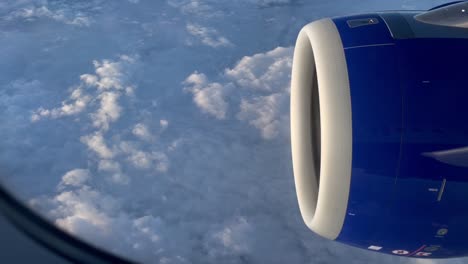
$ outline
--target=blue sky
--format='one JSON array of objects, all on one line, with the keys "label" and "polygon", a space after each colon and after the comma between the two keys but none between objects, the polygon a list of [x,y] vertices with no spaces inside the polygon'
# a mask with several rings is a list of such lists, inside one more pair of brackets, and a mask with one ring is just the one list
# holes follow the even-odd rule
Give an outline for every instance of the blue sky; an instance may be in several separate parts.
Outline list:
[{"label": "blue sky", "polygon": [[110,251],[147,263],[462,263],[463,259],[446,261],[411,260],[364,251],[322,239],[308,230],[302,222],[296,201],[291,165],[289,138],[289,83],[294,41],[301,26],[319,18],[376,10],[399,9],[426,9],[445,1],[321,1],[267,0],[208,1],[201,0],[37,1],[22,0],[0,2],[0,113],[0,150],[0,167],[3,171],[2,183],[12,189],[26,202],[61,228]]}]

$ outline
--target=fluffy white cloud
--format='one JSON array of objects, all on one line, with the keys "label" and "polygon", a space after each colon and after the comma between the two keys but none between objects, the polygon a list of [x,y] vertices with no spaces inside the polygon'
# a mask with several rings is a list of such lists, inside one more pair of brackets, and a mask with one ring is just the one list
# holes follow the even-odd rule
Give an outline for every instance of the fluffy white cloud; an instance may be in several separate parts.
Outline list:
[{"label": "fluffy white cloud", "polygon": [[[128,81],[129,76],[137,59],[126,55],[121,55],[118,61],[105,60],[101,61],[94,60],[93,64],[95,69],[95,74],[84,74],[80,76],[81,83],[71,93],[68,100],[62,102],[62,106],[57,108],[47,109],[41,107],[32,113],[31,121],[37,121],[44,117],[57,118],[65,116],[76,115],[84,111],[88,105],[93,100],[98,102],[98,107],[95,112],[90,114],[94,126],[104,131],[109,129],[109,124],[119,119],[122,109],[118,102],[122,94],[126,94],[125,88],[134,87]],[[93,89],[89,95],[84,88]]]},{"label": "fluffy white cloud", "polygon": [[225,69],[224,74],[220,76],[221,82],[210,82],[203,73],[193,72],[185,81],[186,89],[194,94],[193,99],[195,103],[202,111],[213,115],[218,119],[226,119],[229,104],[237,104],[238,109],[237,118],[250,124],[259,130],[263,138],[271,140],[279,135],[288,136],[289,119],[288,115],[289,85],[293,49],[279,47],[267,52],[243,57],[234,67]]},{"label": "fluffy white cloud", "polygon": [[160,121],[160,125],[161,129],[165,130],[169,125],[169,121],[165,119],[161,119]]},{"label": "fluffy white cloud", "polygon": [[97,86],[98,89],[106,90],[107,89],[115,89],[119,90],[123,89],[126,82],[127,82],[129,66],[135,63],[136,59],[132,57],[125,55],[119,57],[119,61],[115,61],[107,60],[99,61],[95,60],[93,63],[95,68],[96,75],[92,75],[86,74],[81,76],[81,78],[87,85]]},{"label": "fluffy white cloud", "polygon": [[47,117],[53,118],[57,118],[65,116],[69,116],[76,115],[84,111],[88,104],[91,100],[91,96],[85,93],[82,87],[77,87],[79,88],[74,89],[71,94],[68,100],[62,102],[62,106],[57,108],[49,109],[45,109],[41,107],[32,113],[31,120],[32,122],[38,121],[42,118]]},{"label": "fluffy white cloud", "polygon": [[133,134],[137,137],[143,140],[149,140],[153,137],[152,136],[149,130],[145,124],[139,123],[135,125],[132,131]]},{"label": "fluffy white cloud", "polygon": [[[64,230],[73,234],[78,234],[82,237],[99,245],[111,245],[111,249],[118,254],[125,253],[125,258],[132,257],[158,263],[185,263],[186,259],[176,254],[178,243],[172,242],[173,238],[179,238],[182,233],[167,224],[165,219],[148,213],[129,213],[123,209],[123,201],[117,197],[103,192],[92,186],[92,177],[90,181],[69,185],[67,189],[58,188],[56,193],[50,197],[43,197],[34,201],[33,205],[40,204],[49,210],[48,214],[53,217],[56,224]],[[67,182],[71,171],[62,177],[62,182]],[[172,237],[168,236],[172,232]]]},{"label": "fluffy white cloud", "polygon": [[59,188],[63,188],[66,186],[80,186],[90,179],[90,174],[89,170],[85,169],[75,169],[68,172],[63,176],[61,181],[59,185]]},{"label": "fluffy white cloud", "polygon": [[119,146],[121,152],[126,155],[127,159],[135,168],[142,169],[149,169],[153,168],[157,171],[162,172],[166,172],[169,167],[169,160],[166,154],[163,152],[158,151],[146,152],[139,149],[131,142],[122,141]]},{"label": "fluffy white cloud", "polygon": [[151,156],[149,153],[141,151],[134,151],[129,157],[129,159],[134,166],[141,169],[148,169],[152,164],[151,165],[152,161]]},{"label": "fluffy white cloud", "polygon": [[289,130],[289,117],[284,113],[287,113],[287,108],[289,104],[289,98],[282,93],[276,93],[271,95],[255,97],[251,99],[241,99],[240,111],[237,115],[238,119],[247,121],[261,132],[262,137],[266,139],[272,139],[278,136],[281,131],[283,135],[287,135]]},{"label": "fluffy white cloud", "polygon": [[247,221],[244,217],[239,217],[239,218],[226,225],[219,231],[214,233],[212,236],[216,242],[220,244],[224,248],[220,252],[219,250],[210,252],[211,255],[215,255],[221,252],[225,254],[247,254],[251,249],[252,245],[249,245],[249,239],[246,239],[254,232],[253,228]]},{"label": "fluffy white cloud", "polygon": [[119,98],[121,94],[114,92],[103,92],[97,97],[100,101],[100,107],[97,112],[92,114],[93,124],[95,127],[100,128],[104,130],[109,130],[109,123],[116,121],[120,116],[122,110],[118,103]]},{"label": "fluffy white cloud", "polygon": [[289,84],[292,62],[293,48],[283,48],[279,47],[267,52],[256,54],[252,56],[244,56],[233,68],[225,70],[225,77],[235,83],[242,88],[269,91],[287,91],[289,88]]},{"label": "fluffy white cloud", "polygon": [[224,15],[224,12],[218,9],[213,7],[209,2],[202,0],[167,0],[169,5],[180,10],[182,14],[190,16],[203,17],[209,18],[210,17],[220,17]]},{"label": "fluffy white cloud", "polygon": [[185,90],[191,92],[193,95],[193,100],[198,107],[204,112],[212,115],[218,119],[225,119],[228,106],[225,97],[226,89],[230,88],[219,83],[208,83],[205,75],[195,72],[188,76],[184,83],[186,86]]},{"label": "fluffy white cloud", "polygon": [[107,233],[112,232],[109,228],[109,223],[111,220],[104,212],[114,206],[112,198],[105,196],[86,186],[85,186],[75,191],[71,191],[63,192],[55,196],[53,200],[57,203],[57,208],[53,212],[57,217],[56,221],[57,225],[72,233],[83,232],[97,232],[105,235]]},{"label": "fluffy white cloud", "polygon": [[100,160],[98,165],[98,169],[104,171],[119,172],[121,171],[121,167],[119,163],[112,160],[108,160],[104,159],[102,160]]},{"label": "fluffy white cloud", "polygon": [[9,14],[6,18],[6,20],[14,20],[20,18],[32,22],[39,19],[44,18],[51,19],[55,21],[77,26],[91,26],[91,19],[83,14],[79,13],[69,16],[66,14],[65,10],[61,9],[53,11],[51,11],[47,6],[43,5],[38,7],[34,6],[29,6],[15,11]]},{"label": "fluffy white cloud", "polygon": [[81,137],[81,141],[91,150],[95,152],[100,158],[104,159],[108,159],[114,157],[114,153],[107,145],[102,134],[103,133],[97,132],[96,133],[88,135]]},{"label": "fluffy white cloud", "polygon": [[196,37],[204,44],[214,48],[232,46],[232,44],[228,39],[224,37],[219,35],[219,34],[216,30],[212,28],[206,27],[196,24],[187,24],[187,31],[192,35]]}]

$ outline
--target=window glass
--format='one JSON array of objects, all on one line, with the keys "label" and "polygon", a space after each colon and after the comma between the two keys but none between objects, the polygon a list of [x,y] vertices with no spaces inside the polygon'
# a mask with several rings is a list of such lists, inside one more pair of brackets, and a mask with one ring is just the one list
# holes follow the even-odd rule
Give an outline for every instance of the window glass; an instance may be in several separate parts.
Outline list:
[{"label": "window glass", "polygon": [[[289,84],[294,42],[301,27],[315,19],[384,10],[426,9],[445,2],[441,0],[351,1],[240,0],[236,1],[187,0],[152,1],[148,0],[121,0],[117,1],[7,0],[0,3],[0,181],[26,204],[64,230],[111,252],[146,263],[417,263],[411,260],[375,254],[322,239],[308,230],[302,221],[296,199],[291,164],[289,129]],[[414,33],[417,25],[409,23]]]}]

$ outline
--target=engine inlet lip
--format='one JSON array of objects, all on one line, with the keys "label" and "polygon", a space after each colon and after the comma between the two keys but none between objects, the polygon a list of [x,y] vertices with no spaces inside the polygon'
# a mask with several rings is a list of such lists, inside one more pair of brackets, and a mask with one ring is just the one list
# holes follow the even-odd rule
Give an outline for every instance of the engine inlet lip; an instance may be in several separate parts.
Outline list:
[{"label": "engine inlet lip", "polygon": [[347,65],[341,37],[332,19],[322,19],[306,25],[301,31],[296,42],[293,61],[291,80],[291,144],[294,178],[299,207],[304,222],[311,230],[323,237],[334,240],[338,237],[342,229],[347,210],[351,178],[352,144],[352,127],[351,100]]}]

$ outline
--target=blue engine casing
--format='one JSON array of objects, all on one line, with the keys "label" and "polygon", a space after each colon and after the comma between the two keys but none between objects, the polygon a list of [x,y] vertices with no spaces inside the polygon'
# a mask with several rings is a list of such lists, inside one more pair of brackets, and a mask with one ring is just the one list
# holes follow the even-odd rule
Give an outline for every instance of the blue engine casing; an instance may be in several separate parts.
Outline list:
[{"label": "blue engine casing", "polygon": [[[404,250],[415,256],[416,251],[431,247],[430,257],[445,257],[464,256],[468,254],[468,151],[462,152],[468,145],[468,39],[436,37],[395,39],[385,21],[388,16],[404,18],[402,14],[367,14],[359,16],[334,19],[343,41],[349,76],[352,105],[353,135],[353,150],[352,173],[347,216],[342,231],[336,240],[364,248],[374,245],[382,248],[382,252],[390,253],[394,250]],[[346,22],[351,19],[364,19],[369,17],[378,19],[381,23],[351,29]],[[452,163],[437,158],[436,152],[463,149]],[[445,181],[443,193],[441,189]],[[414,14],[404,14],[408,17]]]},{"label": "blue engine casing", "polygon": [[346,211],[341,230],[335,240],[354,246],[378,252],[411,257],[430,258],[462,257],[468,254],[468,28],[433,24],[422,22],[415,18],[418,12],[381,12],[332,19],[341,39],[348,73],[352,124],[352,150],[351,173]]}]

